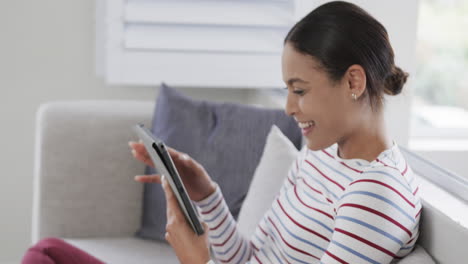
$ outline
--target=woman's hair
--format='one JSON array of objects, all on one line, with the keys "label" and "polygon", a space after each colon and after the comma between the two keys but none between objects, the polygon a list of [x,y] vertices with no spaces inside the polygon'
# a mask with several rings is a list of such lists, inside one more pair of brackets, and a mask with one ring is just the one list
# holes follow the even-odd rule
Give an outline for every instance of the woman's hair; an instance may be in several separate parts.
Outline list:
[{"label": "woman's hair", "polygon": [[334,82],[340,80],[351,65],[356,64],[361,65],[364,69],[367,77],[366,88],[372,108],[377,107],[377,110],[383,103],[383,93],[390,95],[396,95],[400,93],[409,75],[394,64],[394,53],[389,41],[388,34],[384,26],[363,9],[351,3],[340,1],[334,1],[322,5],[315,9],[293,26],[285,38],[284,44],[289,43],[299,52],[313,57],[318,60],[322,68]]}]

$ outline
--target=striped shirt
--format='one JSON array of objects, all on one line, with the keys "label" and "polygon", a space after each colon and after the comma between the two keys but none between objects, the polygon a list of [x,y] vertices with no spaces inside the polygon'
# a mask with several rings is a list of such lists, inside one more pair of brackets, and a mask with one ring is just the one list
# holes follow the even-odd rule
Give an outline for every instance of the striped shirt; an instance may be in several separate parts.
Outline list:
[{"label": "striped shirt", "polygon": [[418,193],[418,180],[402,155],[397,144],[393,141],[393,146],[383,152],[372,162],[360,159],[343,159],[337,156],[337,143],[321,151],[313,151],[304,146],[291,166],[282,186],[271,206],[257,226],[256,231],[247,239],[238,229],[219,188],[212,195],[196,203],[201,217],[209,227],[208,235],[214,258],[220,263],[321,263],[325,264],[340,263],[391,263],[409,254],[414,247],[419,234],[419,221],[422,207]]}]

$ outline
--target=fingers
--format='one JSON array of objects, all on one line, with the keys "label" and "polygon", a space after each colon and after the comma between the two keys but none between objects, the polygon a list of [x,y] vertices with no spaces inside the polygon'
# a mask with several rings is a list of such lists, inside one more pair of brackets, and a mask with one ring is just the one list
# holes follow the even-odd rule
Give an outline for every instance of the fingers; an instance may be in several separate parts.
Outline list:
[{"label": "fingers", "polygon": [[166,232],[165,235],[165,240],[169,242],[169,244],[171,244],[172,246],[171,235],[170,237],[169,232]]},{"label": "fingers", "polygon": [[203,229],[206,231],[210,230],[209,229],[208,225],[204,222],[202,222]]},{"label": "fingers", "polygon": [[166,200],[166,214],[167,220],[165,238],[171,246],[174,246],[173,242],[177,243],[178,240],[180,240],[181,233],[186,236],[188,235],[192,236],[195,234],[191,230],[181,210],[174,194],[164,174],[161,178],[162,186],[165,194]]},{"label": "fingers", "polygon": [[129,143],[128,143],[132,150],[132,155],[137,159],[152,167],[154,167],[154,164],[151,159],[147,152],[145,147],[143,143],[130,141]]},{"label": "fingers", "polygon": [[195,162],[188,154],[181,152],[169,147],[167,147],[169,153],[174,162],[181,163],[182,163],[189,166],[189,167],[193,165]]},{"label": "fingers", "polygon": [[175,219],[183,219],[183,217],[182,213],[175,196],[165,176],[163,175],[161,178],[162,186],[165,194],[166,200],[166,209],[167,219],[172,219],[170,218],[175,217]]},{"label": "fingers", "polygon": [[146,152],[146,149],[143,143],[141,142],[129,141],[128,144],[131,148],[136,150],[138,152]]},{"label": "fingers", "polygon": [[178,151],[170,147],[166,147],[169,153],[172,158],[176,158],[183,161],[188,161],[192,160],[188,154]]},{"label": "fingers", "polygon": [[[180,165],[190,168],[194,168],[199,167],[199,164],[194,160],[187,154],[176,150],[168,146],[167,149],[177,168]],[[155,166],[150,156],[149,156],[143,143],[131,141],[128,143],[132,150],[132,155],[138,160],[144,162],[147,166],[155,167]]]},{"label": "fingers", "polygon": [[188,155],[182,152],[176,150],[170,147],[167,147],[167,149],[172,158],[176,158],[182,160],[188,160],[191,158]]},{"label": "fingers", "polygon": [[144,183],[157,183],[161,184],[161,175],[155,174],[151,175],[137,175],[134,177],[135,181],[141,182]]},{"label": "fingers", "polygon": [[180,152],[170,147],[166,146],[167,149],[171,155],[178,155]]}]

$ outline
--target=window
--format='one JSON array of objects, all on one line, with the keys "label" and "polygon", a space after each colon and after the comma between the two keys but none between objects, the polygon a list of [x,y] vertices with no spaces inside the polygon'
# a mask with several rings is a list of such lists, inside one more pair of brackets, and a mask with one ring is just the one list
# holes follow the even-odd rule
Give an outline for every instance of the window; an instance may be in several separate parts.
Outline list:
[{"label": "window", "polygon": [[451,194],[456,196],[464,201],[468,202],[468,179],[462,176],[452,172],[427,159],[404,147],[400,146],[402,153],[405,157],[406,160],[410,165],[415,174],[428,180],[435,184],[439,187],[447,191]]},{"label": "window", "polygon": [[421,0],[419,11],[417,51],[417,66],[414,85],[414,98],[412,106],[412,112],[410,148],[421,150],[427,149],[438,150],[468,150],[468,36],[465,31],[468,26],[468,1],[460,0]]},{"label": "window", "polygon": [[294,1],[288,0],[109,0],[99,0],[97,6],[97,36],[97,71],[111,84],[157,85],[162,81],[178,86],[233,87],[277,88],[282,86],[281,71],[281,54],[283,40],[288,30],[295,23]]}]

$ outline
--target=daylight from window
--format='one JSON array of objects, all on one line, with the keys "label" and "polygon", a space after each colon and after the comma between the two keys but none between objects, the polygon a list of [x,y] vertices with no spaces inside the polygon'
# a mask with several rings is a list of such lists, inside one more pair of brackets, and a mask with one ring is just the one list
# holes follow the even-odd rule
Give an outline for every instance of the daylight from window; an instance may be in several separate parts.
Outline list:
[{"label": "daylight from window", "polygon": [[412,137],[464,138],[468,139],[468,26],[468,0],[420,0],[417,47],[416,49],[417,65],[416,73],[414,77],[414,86],[412,109]]}]

